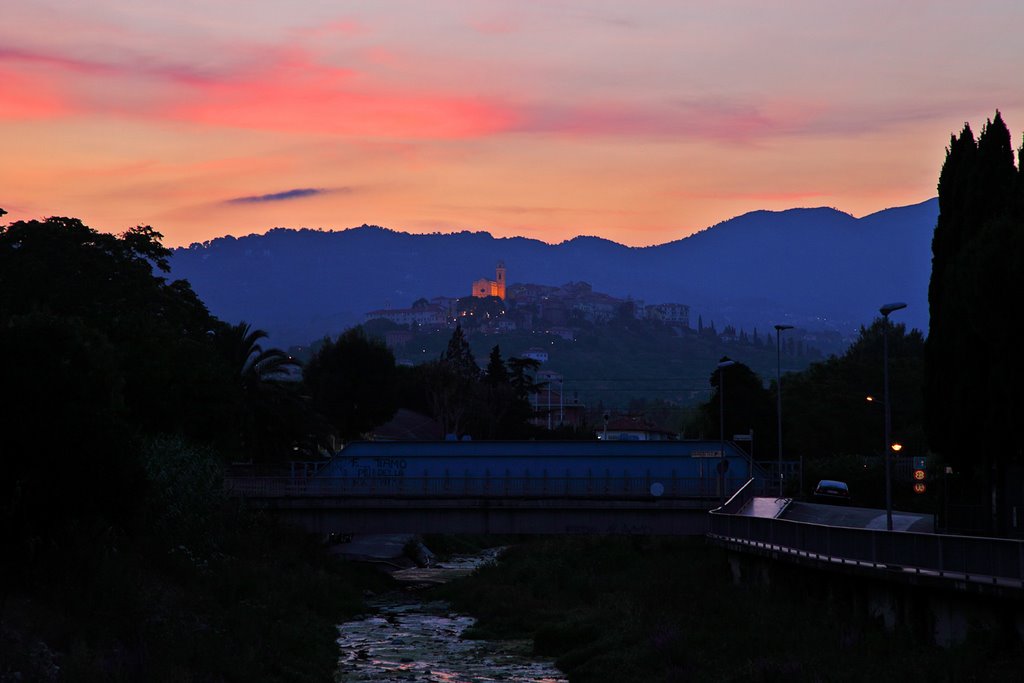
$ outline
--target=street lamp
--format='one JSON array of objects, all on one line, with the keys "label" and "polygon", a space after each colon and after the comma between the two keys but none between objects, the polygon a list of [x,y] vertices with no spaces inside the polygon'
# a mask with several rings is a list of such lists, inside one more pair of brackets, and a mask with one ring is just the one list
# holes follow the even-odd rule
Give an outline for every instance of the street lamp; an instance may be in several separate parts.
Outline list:
[{"label": "street lamp", "polygon": [[783,480],[782,469],[783,465],[782,446],[782,412],[781,389],[781,332],[790,329],[794,329],[792,325],[778,324],[773,327],[776,331],[777,341],[777,407],[778,463],[779,495],[781,498],[783,491]]},{"label": "street lamp", "polygon": [[723,506],[725,502],[725,488],[726,482],[725,475],[727,466],[725,457],[724,420],[724,369],[730,366],[735,365],[735,361],[730,360],[726,357],[723,361],[719,362],[717,366],[719,373],[720,415],[720,453],[719,472],[721,480],[720,489],[720,500]]},{"label": "street lamp", "polygon": [[892,312],[905,308],[907,304],[900,302],[883,305],[879,310],[883,317],[883,374],[884,396],[884,418],[885,440],[884,446],[886,498],[887,530],[892,532],[893,528],[891,486],[891,463],[892,457],[890,451],[891,414],[890,412],[888,370],[888,338],[889,316]]}]

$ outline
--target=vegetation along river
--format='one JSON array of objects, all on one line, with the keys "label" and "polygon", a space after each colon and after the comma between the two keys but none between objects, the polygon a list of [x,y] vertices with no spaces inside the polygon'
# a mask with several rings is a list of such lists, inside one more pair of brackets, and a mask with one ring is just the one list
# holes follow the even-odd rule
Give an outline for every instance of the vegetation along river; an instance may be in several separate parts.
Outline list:
[{"label": "vegetation along river", "polygon": [[461,636],[474,622],[474,618],[454,612],[445,601],[420,599],[416,586],[439,583],[467,574],[477,567],[496,558],[496,549],[478,555],[453,557],[430,567],[401,570],[394,575],[410,589],[380,595],[367,602],[374,611],[372,616],[340,624],[338,641],[341,653],[337,680],[344,682],[434,681],[448,683],[474,683],[488,681],[508,681],[520,683],[561,683],[567,680],[551,662],[530,657],[531,641],[504,641],[464,640]]}]

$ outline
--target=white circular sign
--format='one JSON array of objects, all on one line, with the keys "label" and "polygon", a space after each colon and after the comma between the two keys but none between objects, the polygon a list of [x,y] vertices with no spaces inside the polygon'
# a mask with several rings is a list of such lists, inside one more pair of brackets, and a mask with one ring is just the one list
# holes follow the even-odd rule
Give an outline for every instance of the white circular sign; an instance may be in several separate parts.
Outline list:
[{"label": "white circular sign", "polygon": [[651,495],[655,497],[659,497],[663,495],[664,491],[664,487],[662,483],[658,482],[653,482],[650,487],[650,491]]}]

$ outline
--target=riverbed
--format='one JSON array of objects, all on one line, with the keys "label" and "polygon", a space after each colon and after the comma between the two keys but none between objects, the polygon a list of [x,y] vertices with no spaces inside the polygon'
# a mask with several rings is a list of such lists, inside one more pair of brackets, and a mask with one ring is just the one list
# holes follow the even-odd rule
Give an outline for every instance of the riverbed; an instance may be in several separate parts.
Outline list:
[{"label": "riverbed", "polygon": [[484,562],[494,561],[497,551],[490,551],[480,555],[455,557],[429,568],[416,568],[395,572],[396,576],[408,589],[380,595],[366,601],[374,615],[340,624],[338,642],[341,653],[337,680],[342,682],[371,681],[378,683],[397,681],[431,681],[445,683],[473,683],[493,681],[508,681],[518,683],[564,683],[568,681],[551,662],[530,656],[530,641],[497,641],[463,640],[460,635],[475,622],[472,617],[454,612],[446,602],[421,599],[418,587],[447,581],[466,574]]}]

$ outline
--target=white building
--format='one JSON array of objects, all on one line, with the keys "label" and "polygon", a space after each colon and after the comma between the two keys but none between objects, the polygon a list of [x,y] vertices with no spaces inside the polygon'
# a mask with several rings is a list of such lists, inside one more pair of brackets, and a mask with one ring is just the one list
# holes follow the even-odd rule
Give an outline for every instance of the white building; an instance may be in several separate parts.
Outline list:
[{"label": "white building", "polygon": [[673,303],[663,303],[661,304],[647,305],[644,310],[647,318],[680,325],[689,328],[689,305]]}]

